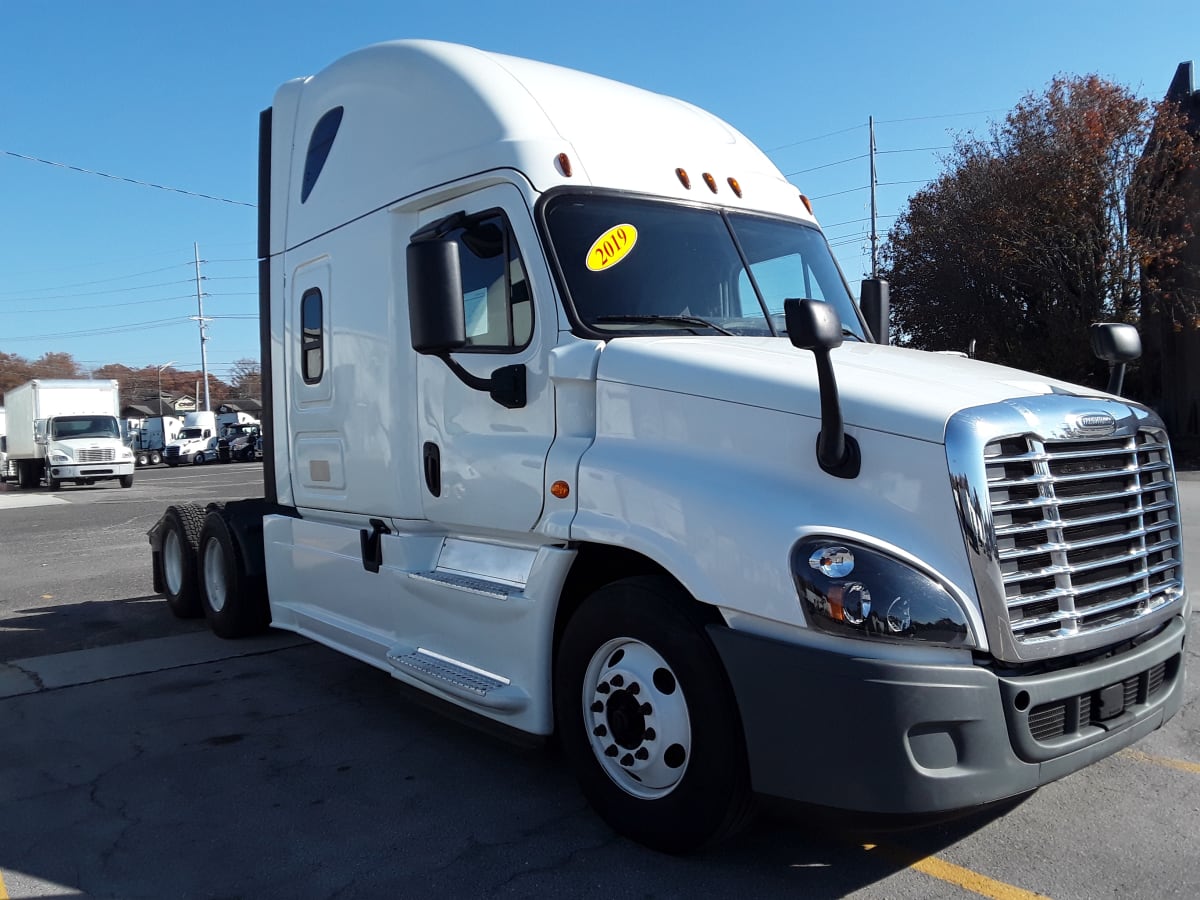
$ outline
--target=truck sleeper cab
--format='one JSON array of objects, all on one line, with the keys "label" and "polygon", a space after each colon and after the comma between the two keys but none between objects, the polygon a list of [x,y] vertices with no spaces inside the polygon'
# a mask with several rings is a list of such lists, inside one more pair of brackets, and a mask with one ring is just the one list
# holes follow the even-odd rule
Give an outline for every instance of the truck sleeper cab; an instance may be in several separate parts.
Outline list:
[{"label": "truck sleeper cab", "polygon": [[1186,612],[1174,474],[1164,428],[1153,412],[1114,395],[992,365],[876,343],[806,203],[762,153],[727,123],[683,102],[570,70],[437,42],[401,41],[367,48],[280,88],[261,120],[259,252],[264,389],[264,498],[216,506],[172,505],[150,534],[155,583],[177,616],[205,615],[218,635],[239,636],[271,626],[304,634],[526,737],[557,735],[590,803],[616,831],[668,852],[690,851],[737,829],[758,793],[863,812],[935,814],[1022,794],[1124,747],[1165,722],[1181,705]]}]

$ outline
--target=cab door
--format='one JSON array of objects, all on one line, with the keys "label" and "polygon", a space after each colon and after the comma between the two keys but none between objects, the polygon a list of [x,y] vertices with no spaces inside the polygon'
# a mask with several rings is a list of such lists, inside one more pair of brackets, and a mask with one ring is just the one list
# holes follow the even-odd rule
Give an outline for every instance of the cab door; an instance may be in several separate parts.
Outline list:
[{"label": "cab door", "polygon": [[446,233],[458,245],[467,345],[452,354],[452,360],[475,376],[488,379],[497,368],[524,365],[526,401],[524,407],[507,408],[485,392],[467,386],[437,356],[417,355],[418,404],[417,453],[423,467],[423,509],[428,520],[469,529],[521,532],[531,530],[542,514],[545,460],[554,436],[554,402],[547,374],[547,355],[557,334],[551,282],[524,198],[513,185],[496,185],[422,211],[419,219],[421,228],[460,212],[465,214],[462,225]]}]

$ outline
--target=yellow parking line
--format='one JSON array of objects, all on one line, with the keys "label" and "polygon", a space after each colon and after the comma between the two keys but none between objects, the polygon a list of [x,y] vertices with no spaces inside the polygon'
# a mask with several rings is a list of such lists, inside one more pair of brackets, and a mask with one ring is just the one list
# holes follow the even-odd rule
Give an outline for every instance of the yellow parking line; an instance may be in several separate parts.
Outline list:
[{"label": "yellow parking line", "polygon": [[969,869],[947,862],[936,857],[927,857],[911,864],[911,868],[931,877],[960,887],[993,900],[1031,900],[1031,898],[1044,898],[1046,895],[1026,890],[988,877]]},{"label": "yellow parking line", "polygon": [[9,895],[7,891],[6,887],[4,883],[2,872],[0,872],[0,900],[9,900]]},{"label": "yellow parking line", "polygon": [[[1047,895],[1026,890],[991,878],[969,869],[932,856],[914,860],[892,848],[879,847],[880,852],[893,861],[933,878],[962,888],[992,900],[1033,900],[1037,898],[1045,899]],[[877,849],[876,845],[864,844],[863,848],[867,851]]]},{"label": "yellow parking line", "polygon": [[1120,756],[1135,761],[1148,763],[1194,774],[1200,774],[1200,764],[1188,761],[1155,756],[1135,750],[1127,749],[1120,752]]}]

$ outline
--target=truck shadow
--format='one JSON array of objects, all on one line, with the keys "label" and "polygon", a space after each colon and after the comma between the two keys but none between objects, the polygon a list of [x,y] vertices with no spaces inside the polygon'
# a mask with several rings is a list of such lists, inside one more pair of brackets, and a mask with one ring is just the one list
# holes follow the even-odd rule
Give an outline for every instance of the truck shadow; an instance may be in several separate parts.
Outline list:
[{"label": "truck shadow", "polygon": [[122,599],[81,601],[69,603],[49,603],[16,611],[0,621],[0,662],[53,654],[173,635],[205,628],[204,621],[187,622],[174,618],[168,611],[162,595],[143,595]]}]

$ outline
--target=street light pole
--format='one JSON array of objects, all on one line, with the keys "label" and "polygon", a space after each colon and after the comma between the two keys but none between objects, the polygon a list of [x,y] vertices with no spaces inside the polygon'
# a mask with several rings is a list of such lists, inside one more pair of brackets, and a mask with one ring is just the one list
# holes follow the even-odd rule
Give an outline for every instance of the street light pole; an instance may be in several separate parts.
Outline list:
[{"label": "street light pole", "polygon": [[162,415],[162,401],[161,378],[161,374],[163,370],[172,366],[175,361],[171,361],[157,367],[158,385],[158,391],[156,409],[156,414],[160,416]]}]

